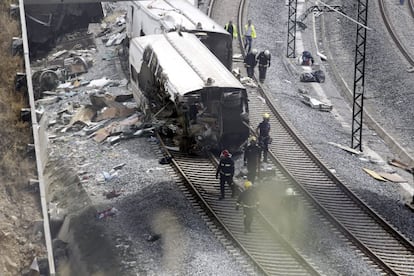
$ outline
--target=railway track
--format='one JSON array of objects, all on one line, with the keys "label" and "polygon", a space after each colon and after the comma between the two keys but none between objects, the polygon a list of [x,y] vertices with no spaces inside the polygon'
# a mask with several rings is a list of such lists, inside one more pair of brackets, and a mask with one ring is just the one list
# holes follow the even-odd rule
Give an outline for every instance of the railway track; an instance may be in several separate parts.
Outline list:
[{"label": "railway track", "polygon": [[[392,39],[401,53],[407,61],[411,66],[414,66],[414,53],[410,52],[406,47],[399,36],[398,35],[392,24],[389,16],[387,12],[386,6],[384,0],[378,0],[381,15],[385,25]],[[414,13],[413,0],[408,0],[408,4],[410,11],[414,18]]]},{"label": "railway track", "polygon": [[[235,243],[253,262],[259,271],[266,275],[321,275],[295,250],[289,244],[259,211],[259,213],[252,225],[252,232],[245,234],[244,230],[242,210],[235,210],[236,202],[236,198],[230,198],[228,197],[224,200],[218,200],[219,195],[218,182],[215,178],[215,162],[212,158],[208,158],[189,156],[185,154],[174,152],[170,153],[164,148],[166,155],[172,157],[172,161],[175,173],[179,175],[186,184],[184,194],[192,201],[194,201],[195,196],[207,212],[208,216],[201,216],[207,221],[207,225],[212,225],[211,220],[214,220],[226,234],[216,234],[226,247],[230,247],[229,241]],[[246,262],[234,248],[229,251],[234,254],[238,260],[246,269],[250,274],[254,274],[254,269],[248,266]],[[219,231],[215,225],[211,229],[215,232]],[[231,191],[226,187],[226,194],[230,195]]]},{"label": "railway track", "polygon": [[411,15],[414,19],[414,0],[408,0],[408,5],[410,12]]},{"label": "railway track", "polygon": [[[414,244],[396,230],[363,202],[334,175],[330,172],[305,143],[292,129],[281,114],[277,112],[266,92],[259,85],[259,89],[249,91],[250,121],[252,126],[257,126],[261,119],[261,115],[266,112],[273,114],[271,121],[273,143],[270,147],[271,155],[285,177],[291,180],[291,184],[314,206],[354,244],[362,251],[377,265],[382,269],[384,274],[395,275],[414,275]],[[241,17],[238,17],[239,31],[242,25]],[[214,20],[214,4],[211,10]],[[240,7],[239,14],[243,12]],[[265,104],[261,99],[265,98]]]}]

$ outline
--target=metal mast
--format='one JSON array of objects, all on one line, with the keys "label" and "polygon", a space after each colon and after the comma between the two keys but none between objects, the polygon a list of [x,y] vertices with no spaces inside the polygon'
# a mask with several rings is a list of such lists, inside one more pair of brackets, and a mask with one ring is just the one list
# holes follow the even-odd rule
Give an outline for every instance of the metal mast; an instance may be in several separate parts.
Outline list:
[{"label": "metal mast", "polygon": [[352,136],[351,147],[360,151],[362,151],[362,133],[363,111],[363,104],[365,77],[366,36],[367,30],[364,26],[367,26],[368,0],[358,0],[358,18],[357,31],[356,41],[355,62],[354,78],[353,93],[353,104],[352,127]]},{"label": "metal mast", "polygon": [[287,57],[290,58],[295,58],[295,52],[296,42],[295,44],[296,38],[296,26],[297,6],[297,0],[289,0],[288,22],[288,29],[287,50]]}]

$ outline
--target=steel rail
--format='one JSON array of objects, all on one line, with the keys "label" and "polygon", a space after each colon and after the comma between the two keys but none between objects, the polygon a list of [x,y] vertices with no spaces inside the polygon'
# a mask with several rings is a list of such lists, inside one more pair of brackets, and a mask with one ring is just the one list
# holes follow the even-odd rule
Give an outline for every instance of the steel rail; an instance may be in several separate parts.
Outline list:
[{"label": "steel rail", "polygon": [[[214,217],[214,219],[224,230],[233,242],[235,242],[249,257],[261,271],[267,275],[320,275],[296,250],[292,248],[288,242],[284,239],[264,216],[260,215],[260,226],[254,231],[253,238],[246,239],[241,221],[242,215],[234,210],[235,204],[235,200],[228,201],[223,205],[224,201],[218,201],[216,196],[211,197],[211,192],[205,192],[217,189],[217,181],[211,171],[215,171],[214,162],[208,159],[189,157],[179,153],[170,153],[165,146],[160,137],[158,137],[165,156],[171,158],[171,162],[176,173],[180,175],[183,180],[198,199],[200,203],[209,215]],[[241,14],[244,10],[244,1],[242,0],[237,11]],[[215,2],[211,0],[209,8],[209,14],[213,12]],[[262,241],[258,246],[256,241]],[[269,261],[269,255],[273,257]],[[265,247],[263,250],[260,245]],[[238,18],[242,18],[239,14]]]},{"label": "steel rail", "polygon": [[[351,240],[389,275],[409,275],[414,273],[414,250],[413,244],[393,227],[384,221],[375,211],[370,208],[356,195],[337,179],[317,157],[288,124],[282,114],[278,113],[267,94],[259,84],[258,92],[266,101],[267,106],[263,107],[263,103],[254,98],[250,98],[250,109],[260,113],[269,112],[275,115],[277,122],[271,122],[272,128],[278,134],[271,137],[277,142],[270,147],[275,161],[286,167],[287,173],[297,180],[299,189],[329,218],[331,222],[339,228],[343,234]],[[261,121],[259,115],[250,113],[251,122],[257,124]],[[393,243],[392,248],[383,244]],[[396,248],[396,253],[392,251]]]},{"label": "steel rail", "polygon": [[410,12],[411,15],[414,19],[414,0],[408,0],[408,5]]},{"label": "steel rail", "polygon": [[[257,222],[254,222],[252,227],[253,232],[246,234],[243,231],[243,224],[241,211],[235,210],[236,202],[235,198],[222,200],[218,200],[218,181],[214,178],[215,167],[218,161],[211,158],[195,157],[180,153],[169,152],[158,135],[164,156],[171,158],[171,163],[176,171],[180,176],[207,213],[223,230],[231,241],[237,245],[252,261],[260,271],[266,275],[320,275],[303,257],[292,248],[289,244],[272,226],[262,215],[256,216]],[[225,192],[230,193],[230,189]]]},{"label": "steel rail", "polygon": [[[412,54],[406,49],[404,45],[399,38],[396,31],[395,31],[389,18],[387,14],[384,2],[384,0],[378,0],[381,15],[383,19],[385,25],[392,39],[401,53],[410,64],[412,66],[414,66],[414,58]],[[412,4],[410,0],[409,1],[409,3]],[[411,7],[411,11],[413,11],[412,9]]]},{"label": "steel rail", "polygon": [[[283,115],[278,112],[272,103],[268,94],[259,83],[258,93],[266,100],[267,108],[263,108],[261,101],[255,101],[250,97],[251,110],[256,110],[255,114],[250,113],[251,122],[259,123],[260,118],[256,113],[270,112],[276,116],[279,126],[271,125],[278,135],[273,135],[273,140],[280,143],[271,146],[271,151],[275,162],[281,164],[282,170],[293,179],[297,180],[298,187],[330,221],[340,229],[342,233],[356,244],[358,248],[364,252],[389,275],[409,275],[414,273],[414,247],[412,243],[366,204],[334,175],[330,171],[297,134],[287,122]],[[393,252],[389,247],[382,245],[392,243],[397,252]],[[408,265],[403,261],[398,261],[401,255],[408,260]],[[306,173],[313,174],[311,177],[307,177]],[[239,19],[239,30],[242,25]],[[252,116],[257,116],[253,121]],[[242,41],[240,41],[241,47],[243,47]],[[281,129],[284,133],[280,133]]]}]

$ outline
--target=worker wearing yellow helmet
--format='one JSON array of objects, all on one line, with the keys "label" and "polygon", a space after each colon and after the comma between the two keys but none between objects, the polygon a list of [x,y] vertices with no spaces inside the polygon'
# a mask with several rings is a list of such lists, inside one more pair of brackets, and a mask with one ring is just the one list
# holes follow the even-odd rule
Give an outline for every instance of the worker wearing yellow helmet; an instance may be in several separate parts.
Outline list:
[{"label": "worker wearing yellow helmet", "polygon": [[269,124],[270,118],[270,114],[268,113],[264,113],[263,117],[263,121],[259,124],[256,130],[258,137],[259,145],[263,153],[263,162],[267,162],[268,150],[268,146],[271,142],[270,131],[270,122]]},{"label": "worker wearing yellow helmet", "polygon": [[241,206],[243,207],[244,227],[244,233],[252,232],[251,231],[251,226],[253,219],[253,217],[259,206],[259,202],[257,193],[255,189],[252,184],[252,182],[247,179],[244,183],[244,190],[239,196],[236,204],[236,210],[238,210],[240,205]]}]

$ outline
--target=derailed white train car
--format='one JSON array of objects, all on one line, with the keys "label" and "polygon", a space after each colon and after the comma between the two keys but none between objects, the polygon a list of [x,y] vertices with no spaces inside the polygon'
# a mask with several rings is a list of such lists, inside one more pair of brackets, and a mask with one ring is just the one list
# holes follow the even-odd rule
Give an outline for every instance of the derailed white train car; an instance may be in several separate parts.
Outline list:
[{"label": "derailed white train car", "polygon": [[152,115],[161,111],[177,118],[182,130],[181,147],[182,151],[190,151],[195,148],[203,150],[227,148],[234,151],[239,150],[249,136],[248,119],[248,102],[246,89],[232,74],[193,34],[172,32],[163,34],[138,37],[131,40],[129,56],[130,65],[131,85],[135,99],[142,110],[151,110]]},{"label": "derailed white train car", "polygon": [[127,35],[129,39],[136,37],[180,30],[180,31],[194,33],[213,54],[231,71],[232,65],[232,36],[222,27],[187,0],[146,0],[142,1],[130,1],[126,20],[127,22]]}]

